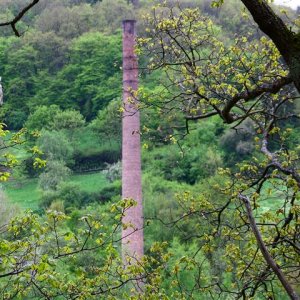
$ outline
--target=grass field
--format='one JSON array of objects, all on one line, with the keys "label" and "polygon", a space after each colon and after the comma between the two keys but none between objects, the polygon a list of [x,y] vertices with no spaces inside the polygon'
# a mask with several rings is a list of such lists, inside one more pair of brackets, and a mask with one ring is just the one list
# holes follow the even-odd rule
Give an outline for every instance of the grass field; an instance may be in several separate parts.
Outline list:
[{"label": "grass field", "polygon": [[[39,200],[41,196],[41,192],[38,187],[38,181],[35,177],[34,179],[27,179],[17,186],[16,182],[11,181],[3,185],[5,193],[7,196],[9,201],[21,207],[19,208],[26,209],[37,210],[39,207]],[[96,173],[92,173],[76,175],[71,176],[70,181],[78,184],[82,190],[90,192],[95,192],[105,187],[108,183],[104,175],[100,172]]]}]

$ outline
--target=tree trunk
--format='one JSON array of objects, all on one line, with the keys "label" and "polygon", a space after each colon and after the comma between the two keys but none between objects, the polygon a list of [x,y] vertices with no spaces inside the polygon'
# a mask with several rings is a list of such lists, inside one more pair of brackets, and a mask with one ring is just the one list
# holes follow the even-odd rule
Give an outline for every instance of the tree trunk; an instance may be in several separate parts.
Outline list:
[{"label": "tree trunk", "polygon": [[136,32],[134,20],[123,21],[123,107],[124,108],[122,124],[122,199],[130,198],[136,201],[137,205],[128,209],[123,218],[123,224],[127,224],[131,223],[133,226],[122,230],[122,254],[125,265],[126,263],[126,256],[134,257],[139,260],[143,255],[143,220],[142,197],[140,139],[140,121],[139,112],[137,106],[138,102],[134,94],[138,87],[138,68],[137,57],[134,51]]},{"label": "tree trunk", "polygon": [[265,0],[241,0],[251,14],[254,20],[258,25],[261,30],[272,40],[284,59],[288,66],[290,71],[290,75],[299,93],[300,91],[300,33],[296,34],[289,29],[285,24],[281,18],[275,13]]}]

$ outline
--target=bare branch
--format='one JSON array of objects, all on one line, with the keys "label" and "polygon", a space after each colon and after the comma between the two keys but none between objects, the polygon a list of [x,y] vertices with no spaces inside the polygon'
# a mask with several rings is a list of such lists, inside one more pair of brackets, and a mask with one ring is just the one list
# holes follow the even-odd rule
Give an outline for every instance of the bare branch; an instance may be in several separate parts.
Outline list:
[{"label": "bare branch", "polygon": [[245,196],[241,194],[240,193],[239,197],[243,202],[245,205],[249,222],[254,234],[257,241],[258,246],[267,263],[272,269],[278,278],[281,282],[286,291],[289,295],[291,299],[295,300],[299,300],[300,298],[299,297],[296,293],[291,285],[290,285],[282,271],[279,265],[275,262],[267,248],[263,240],[260,232],[257,226],[253,213],[251,206],[250,200]]},{"label": "bare branch", "polygon": [[10,21],[0,23],[0,27],[7,26],[11,26],[11,27],[14,32],[16,36],[20,37],[21,35],[16,27],[16,25],[29,10],[39,2],[39,0],[33,0],[32,2],[25,7]]}]

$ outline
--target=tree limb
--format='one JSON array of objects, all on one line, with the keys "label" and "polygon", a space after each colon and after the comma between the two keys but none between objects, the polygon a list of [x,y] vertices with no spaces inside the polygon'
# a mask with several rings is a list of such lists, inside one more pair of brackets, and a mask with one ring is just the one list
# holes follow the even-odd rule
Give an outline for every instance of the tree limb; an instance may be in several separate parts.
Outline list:
[{"label": "tree limb", "polygon": [[226,122],[227,123],[231,123],[235,120],[234,119],[230,113],[231,109],[236,105],[238,101],[242,100],[242,99],[246,101],[246,102],[252,100],[261,95],[264,93],[270,93],[274,94],[278,92],[282,87],[293,82],[292,78],[288,77],[283,77],[270,84],[264,84],[250,91],[245,91],[233,97],[225,106],[222,111],[222,117]]},{"label": "tree limb", "polygon": [[21,35],[18,30],[17,31],[16,25],[29,10],[39,2],[39,0],[34,0],[25,7],[10,21],[0,23],[0,27],[7,26],[11,26],[16,36],[20,37]]},{"label": "tree limb", "polygon": [[284,59],[288,66],[290,71],[290,75],[299,93],[300,91],[300,33],[295,33],[290,30],[285,24],[281,18],[275,13],[265,0],[241,0],[251,14],[254,20],[258,25],[261,30],[272,40]]},{"label": "tree limb", "polygon": [[292,300],[298,300],[300,299],[293,288],[287,280],[281,269],[272,257],[265,244],[263,240],[260,232],[257,226],[253,213],[251,206],[250,201],[247,197],[239,193],[239,197],[243,202],[245,206],[250,225],[257,241],[258,246],[265,260],[270,267],[274,272],[282,284],[288,294]]},{"label": "tree limb", "polygon": [[293,34],[288,28],[283,21],[273,10],[267,3],[265,0],[241,0],[251,14],[254,20],[265,34],[269,36],[276,46],[288,64],[289,61],[290,47]]}]

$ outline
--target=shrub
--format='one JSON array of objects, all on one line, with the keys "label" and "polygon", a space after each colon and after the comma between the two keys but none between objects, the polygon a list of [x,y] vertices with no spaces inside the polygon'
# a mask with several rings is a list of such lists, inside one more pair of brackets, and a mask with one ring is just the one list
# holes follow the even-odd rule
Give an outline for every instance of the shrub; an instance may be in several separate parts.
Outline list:
[{"label": "shrub", "polygon": [[56,190],[58,186],[61,182],[65,181],[71,173],[71,170],[67,167],[65,165],[63,161],[48,161],[47,164],[46,170],[39,177],[39,187],[43,190]]},{"label": "shrub", "polygon": [[25,127],[32,131],[37,130],[47,129],[51,129],[51,125],[55,116],[60,110],[60,108],[56,105],[51,105],[49,106],[38,106],[34,112],[30,114],[25,124]]},{"label": "shrub", "polygon": [[63,210],[63,209],[67,212],[71,212],[75,208],[82,208],[93,203],[103,203],[111,200],[113,197],[120,196],[121,192],[121,183],[117,182],[109,186],[104,188],[98,192],[92,192],[83,191],[78,184],[74,183],[67,182],[63,182],[59,184],[56,190],[48,190],[43,193],[40,203],[40,206],[45,209],[54,207],[57,210]]},{"label": "shrub", "polygon": [[39,138],[37,143],[39,148],[42,150],[46,157],[46,159],[59,161],[63,161],[67,163],[69,162],[70,164],[73,154],[73,148],[64,133],[60,131],[49,131],[43,130],[42,133],[41,137]]},{"label": "shrub", "polygon": [[117,161],[119,162],[112,164],[108,164],[107,163],[106,168],[103,172],[105,175],[108,181],[112,183],[113,182],[117,180],[121,179],[121,175],[122,167],[121,161]]},{"label": "shrub", "polygon": [[82,153],[84,152],[77,152],[74,157],[75,162],[74,169],[76,171],[82,172],[85,171],[104,169],[107,163],[111,164],[115,163],[119,161],[121,157],[121,153],[120,149],[116,149],[112,148],[113,149],[106,149],[98,150],[95,152],[91,152],[93,151]]},{"label": "shrub", "polygon": [[113,184],[109,185],[109,186],[104,188],[99,192],[98,196],[98,200],[101,202],[105,202],[109,201],[113,198],[121,195],[122,190],[120,181],[118,181]]},{"label": "shrub", "polygon": [[247,120],[237,127],[235,130],[229,129],[222,135],[220,140],[220,144],[225,153],[225,158],[224,160],[228,166],[232,166],[237,163],[247,158],[254,150],[254,143],[253,139],[255,134],[252,122]]},{"label": "shrub", "polygon": [[4,225],[8,223],[12,217],[16,216],[20,211],[20,209],[17,205],[10,203],[7,199],[3,190],[2,191],[2,186],[0,186],[0,228]]}]

